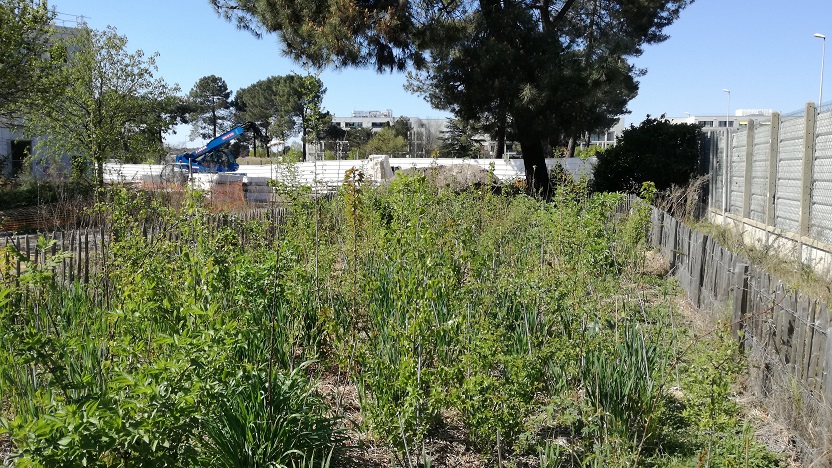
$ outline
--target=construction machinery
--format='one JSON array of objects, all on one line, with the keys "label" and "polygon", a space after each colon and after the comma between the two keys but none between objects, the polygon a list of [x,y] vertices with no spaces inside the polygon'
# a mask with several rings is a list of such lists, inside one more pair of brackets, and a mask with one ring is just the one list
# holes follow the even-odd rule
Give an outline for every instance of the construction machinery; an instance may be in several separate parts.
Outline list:
[{"label": "construction machinery", "polygon": [[246,122],[211,140],[202,147],[192,152],[183,153],[176,156],[173,163],[165,166],[162,171],[161,177],[163,181],[170,182],[186,181],[190,174],[205,173],[216,173],[235,172],[240,167],[235,158],[226,147],[231,142],[246,133],[251,133],[256,140],[260,140],[265,146],[269,141],[254,122]]}]

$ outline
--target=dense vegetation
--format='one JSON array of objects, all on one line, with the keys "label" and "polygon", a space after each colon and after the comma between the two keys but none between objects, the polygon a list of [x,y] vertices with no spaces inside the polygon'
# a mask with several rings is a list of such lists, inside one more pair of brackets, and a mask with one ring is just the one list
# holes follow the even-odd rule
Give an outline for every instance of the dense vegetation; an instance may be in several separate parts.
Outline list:
[{"label": "dense vegetation", "polygon": [[[451,429],[462,431],[466,448],[490,466],[617,466],[647,465],[774,466],[778,461],[756,443],[730,398],[730,387],[741,365],[729,338],[718,331],[695,342],[673,317],[673,283],[644,273],[642,240],[646,219],[643,208],[626,218],[614,214],[620,195],[585,196],[583,190],[563,189],[549,202],[477,191],[454,194],[431,188],[422,177],[400,177],[384,188],[365,187],[360,173],[351,173],[341,191],[329,201],[288,189],[282,196],[289,210],[284,223],[242,223],[229,217],[219,230],[210,226],[196,194],[178,211],[134,192],[113,191],[104,205],[111,220],[111,246],[93,284],[57,285],[50,274],[51,263],[31,264],[19,278],[0,268],[0,396],[4,410],[0,426],[19,451],[18,466],[267,466],[370,465],[369,447],[382,447],[396,466],[448,465],[430,444]],[[183,241],[170,242],[167,235],[149,239],[141,233],[142,220],[162,222]]]},{"label": "dense vegetation", "polygon": [[703,133],[697,124],[673,123],[663,116],[657,119],[648,117],[637,126],[632,125],[624,130],[618,138],[615,146],[598,153],[598,161],[594,169],[593,185],[596,191],[628,191],[634,193],[646,182],[652,182],[659,191],[666,191],[673,186],[686,187],[698,173],[701,155],[700,146]]}]

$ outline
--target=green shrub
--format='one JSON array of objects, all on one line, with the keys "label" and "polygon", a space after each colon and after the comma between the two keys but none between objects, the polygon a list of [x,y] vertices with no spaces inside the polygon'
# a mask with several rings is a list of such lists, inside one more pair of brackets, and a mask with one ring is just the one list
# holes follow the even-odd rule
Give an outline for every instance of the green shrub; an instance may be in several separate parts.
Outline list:
[{"label": "green shrub", "polygon": [[672,185],[685,186],[697,172],[700,155],[699,149],[701,130],[696,124],[675,124],[664,118],[655,119],[648,116],[638,127],[631,126],[623,131],[615,146],[607,149],[598,155],[598,161],[594,169],[593,187],[595,191],[626,191],[637,193],[643,182],[652,181],[659,191],[667,189]]}]

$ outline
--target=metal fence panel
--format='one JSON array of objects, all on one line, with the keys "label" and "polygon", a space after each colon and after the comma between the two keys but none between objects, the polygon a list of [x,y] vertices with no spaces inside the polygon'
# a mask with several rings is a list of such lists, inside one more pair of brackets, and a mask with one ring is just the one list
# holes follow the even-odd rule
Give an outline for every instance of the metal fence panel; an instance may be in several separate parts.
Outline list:
[{"label": "metal fence panel", "polygon": [[775,195],[775,226],[790,232],[797,232],[799,228],[802,164],[804,149],[803,141],[805,125],[805,120],[802,115],[783,117],[780,129],[780,137],[777,173],[778,174],[777,187]]},{"label": "metal fence panel", "polygon": [[810,229],[809,236],[826,243],[832,243],[832,110],[826,109],[818,115],[816,130],[816,142],[811,193],[811,202],[809,223]]},{"label": "metal fence panel", "polygon": [[752,159],[752,172],[751,195],[750,218],[756,221],[764,223],[766,211],[766,193],[768,189],[768,178],[770,146],[770,139],[771,127],[767,125],[763,126],[758,126],[754,131],[754,145]]},{"label": "metal fence panel", "polygon": [[745,178],[745,163],[747,140],[746,130],[739,132],[730,132],[732,144],[731,155],[729,207],[729,212],[741,216],[743,213],[743,197]]}]

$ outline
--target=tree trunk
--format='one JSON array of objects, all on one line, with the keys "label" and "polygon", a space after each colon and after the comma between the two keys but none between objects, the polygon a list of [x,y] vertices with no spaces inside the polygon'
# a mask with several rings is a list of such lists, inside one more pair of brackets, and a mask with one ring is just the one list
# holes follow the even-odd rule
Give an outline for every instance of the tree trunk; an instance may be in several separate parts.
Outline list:
[{"label": "tree trunk", "polygon": [[96,181],[98,187],[104,187],[104,163],[103,156],[95,157],[96,163]]},{"label": "tree trunk", "polygon": [[525,167],[527,186],[527,193],[533,196],[537,196],[547,199],[551,196],[551,185],[547,168],[545,162],[545,154],[542,136],[541,132],[533,126],[533,121],[524,121],[518,118],[516,121],[518,141],[521,147]]},{"label": "tree trunk", "polygon": [[497,130],[497,140],[494,158],[496,159],[502,159],[504,155],[505,147],[506,125],[506,116],[505,112],[502,112],[499,118],[499,122]]}]

